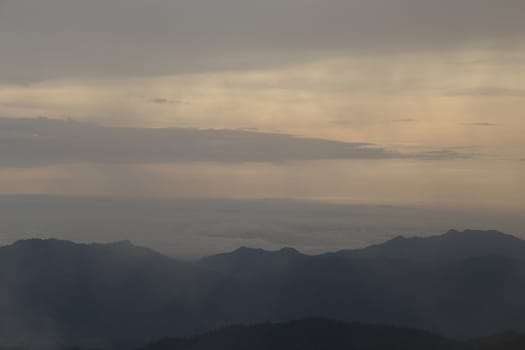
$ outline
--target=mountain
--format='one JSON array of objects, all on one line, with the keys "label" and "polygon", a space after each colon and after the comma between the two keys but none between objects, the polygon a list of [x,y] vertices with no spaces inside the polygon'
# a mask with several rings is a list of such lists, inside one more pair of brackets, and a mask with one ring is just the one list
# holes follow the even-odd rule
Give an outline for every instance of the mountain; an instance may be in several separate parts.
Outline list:
[{"label": "mountain", "polygon": [[[235,283],[219,275],[169,258],[148,249],[137,247],[128,242],[120,242],[112,244],[75,244],[67,241],[49,240],[25,240],[0,249],[0,338],[4,346],[11,344],[44,347],[49,344],[126,345],[136,344],[168,334],[181,335],[194,333],[215,325],[213,312],[221,313],[220,307],[228,307],[227,297],[236,293],[223,291],[228,284],[234,287]],[[217,298],[221,299],[222,304],[208,304]]]},{"label": "mountain", "polygon": [[293,264],[307,260],[307,256],[292,248],[284,248],[278,251],[266,251],[262,249],[257,249],[242,247],[233,252],[221,254],[203,258],[199,263],[199,265],[208,269],[241,278],[259,277],[271,273],[276,270],[283,269]]},{"label": "mountain", "polygon": [[26,240],[0,248],[0,347],[49,348],[53,345],[109,346],[123,348],[137,347],[154,339],[189,336],[227,325],[285,321],[315,317],[422,329],[451,337],[468,338],[497,334],[507,331],[525,331],[525,255],[518,254],[524,241],[496,232],[452,231],[442,236],[416,239],[396,239],[367,249],[308,256],[289,248],[273,252],[247,248],[206,258],[194,263],[181,262],[127,242],[107,244],[83,244],[54,240]]},{"label": "mountain", "polygon": [[478,231],[472,230],[460,231],[452,230],[443,235],[424,238],[419,237],[407,238],[400,236],[389,241],[378,245],[374,245],[360,250],[343,250],[334,254],[344,257],[377,258],[377,257],[384,258],[399,259],[423,262],[448,263],[473,257],[491,255],[499,255],[511,258],[522,259],[525,257],[525,241],[519,239],[513,236],[502,233],[498,231]]},{"label": "mountain", "polygon": [[384,259],[425,263],[437,263],[441,264],[454,263],[470,258],[495,255],[513,259],[525,259],[525,241],[511,235],[505,234],[495,230],[485,231],[468,230],[462,231],[450,230],[446,234],[427,237],[415,237],[407,238],[400,236],[386,242],[361,249],[343,250],[314,257],[305,255],[292,248],[284,248],[278,251],[268,251],[244,247],[229,253],[218,254],[201,259],[199,265],[211,270],[238,277],[247,277],[270,273],[274,270],[278,270],[299,262],[304,262],[312,258],[327,257],[338,257],[348,259]]},{"label": "mountain", "polygon": [[273,252],[245,248],[229,253],[202,259],[201,265],[228,275],[241,282],[252,301],[242,321],[254,322],[267,320],[280,321],[316,316],[334,319],[372,323],[384,323],[407,327],[422,328],[450,336],[466,338],[498,333],[510,330],[525,330],[525,302],[521,296],[525,291],[525,242],[515,237],[494,231],[450,231],[444,235],[425,238],[399,238],[361,250],[350,250],[316,256],[307,256],[290,250]]},{"label": "mountain", "polygon": [[434,334],[410,329],[347,323],[322,319],[309,319],[277,324],[269,323],[251,326],[233,326],[217,330],[195,337],[183,339],[164,339],[145,347],[140,350],[214,350],[218,349],[239,350],[249,349],[254,350],[291,350],[295,349],[308,350],[328,349],[333,350],[422,350],[522,350],[525,345],[525,335],[517,334],[506,334],[499,336],[462,342],[454,340],[450,340]]}]

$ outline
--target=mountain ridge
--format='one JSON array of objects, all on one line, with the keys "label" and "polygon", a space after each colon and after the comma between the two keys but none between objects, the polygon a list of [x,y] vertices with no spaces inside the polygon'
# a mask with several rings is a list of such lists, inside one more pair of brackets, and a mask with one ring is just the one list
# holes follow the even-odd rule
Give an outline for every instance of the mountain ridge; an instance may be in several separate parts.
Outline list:
[{"label": "mountain ridge", "polygon": [[525,241],[513,236],[494,230],[466,230],[462,231],[454,230],[449,230],[446,234],[426,237],[408,237],[399,236],[383,243],[356,250],[341,250],[334,254],[344,257],[384,257],[397,258],[422,262],[435,262],[439,263],[462,260],[469,257],[494,254],[503,255],[515,258],[521,258],[525,256]]},{"label": "mountain ridge", "polygon": [[[214,260],[223,260],[229,258],[249,257],[253,258],[257,255],[261,258],[270,258],[276,255],[293,255],[305,257],[332,256],[347,257],[362,257],[367,258],[382,257],[397,258],[427,262],[441,258],[432,254],[429,256],[427,251],[418,255],[407,255],[405,250],[410,249],[421,250],[421,247],[428,249],[426,246],[434,245],[437,250],[449,249],[456,244],[461,246],[452,254],[456,256],[452,260],[462,259],[473,256],[490,255],[506,255],[520,258],[525,256],[525,241],[517,237],[494,230],[449,230],[446,234],[421,237],[407,237],[400,235],[384,242],[357,249],[346,249],[315,255],[305,254],[294,248],[286,247],[274,251],[243,246],[233,251],[207,256],[199,260],[203,262]],[[467,249],[465,243],[470,245]]]},{"label": "mountain ridge", "polygon": [[239,350],[243,349],[268,350],[310,349],[351,350],[393,350],[397,349],[410,350],[521,350],[525,344],[525,334],[509,333],[466,341],[460,341],[448,339],[435,334],[414,329],[402,328],[380,325],[367,325],[359,323],[351,323],[325,319],[313,318],[311,319],[297,320],[284,323],[266,323],[254,325],[243,325],[231,326],[211,331],[194,337],[181,339],[166,338],[146,346],[139,350],[203,350],[222,349]]},{"label": "mountain ridge", "polygon": [[[387,249],[352,255],[334,253],[312,256],[287,248],[272,252],[247,247],[195,262],[183,262],[125,241],[106,244],[79,244],[67,241],[37,239],[21,241],[0,248],[0,345],[24,343],[24,339],[46,339],[53,336],[68,344],[91,345],[110,345],[123,349],[163,337],[185,337],[230,324],[253,324],[266,321],[277,322],[314,317],[372,324],[388,324],[398,327],[419,328],[452,337],[467,338],[512,331],[525,331],[525,263],[522,256],[517,256],[523,241],[495,232],[478,234],[471,230],[465,234],[453,232],[435,238],[407,239],[398,238],[384,243]],[[398,254],[407,250],[417,252],[422,242],[440,251],[459,238],[461,243],[466,236],[474,248],[466,250],[462,259],[445,259],[440,255],[419,261],[420,255]],[[19,337],[13,340],[14,335],[1,325],[10,325],[18,330]],[[490,237],[481,244],[475,243],[476,237]],[[435,244],[444,239],[448,244]],[[453,256],[463,252],[455,249]],[[494,245],[493,238],[501,242]]]}]

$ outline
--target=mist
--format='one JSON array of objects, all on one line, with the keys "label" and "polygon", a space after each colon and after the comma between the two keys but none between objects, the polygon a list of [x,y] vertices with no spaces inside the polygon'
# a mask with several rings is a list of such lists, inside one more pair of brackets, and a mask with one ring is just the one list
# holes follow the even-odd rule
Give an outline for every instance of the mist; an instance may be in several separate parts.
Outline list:
[{"label": "mist", "polygon": [[57,350],[67,346],[121,350],[194,350],[250,348],[279,349],[349,341],[350,348],[399,348],[466,349],[495,345],[497,349],[514,350],[509,344],[525,344],[525,329],[525,218],[525,127],[523,109],[525,94],[525,1],[519,0],[163,0],[0,0],[0,349]]},{"label": "mist", "polygon": [[360,248],[402,235],[409,236],[423,236],[441,233],[451,228],[463,229],[467,228],[486,229],[499,228],[525,238],[523,217],[518,213],[506,210],[455,210],[429,206],[350,204],[276,199],[256,200],[252,199],[186,198],[159,199],[139,197],[101,197],[27,196],[0,196],[0,209],[2,213],[0,243],[7,245],[19,239],[36,238],[57,238],[87,243],[129,240],[140,246],[146,246],[173,257],[192,260],[208,255],[234,250],[242,246],[275,250],[285,247],[292,247],[309,254],[316,254],[342,249]]}]

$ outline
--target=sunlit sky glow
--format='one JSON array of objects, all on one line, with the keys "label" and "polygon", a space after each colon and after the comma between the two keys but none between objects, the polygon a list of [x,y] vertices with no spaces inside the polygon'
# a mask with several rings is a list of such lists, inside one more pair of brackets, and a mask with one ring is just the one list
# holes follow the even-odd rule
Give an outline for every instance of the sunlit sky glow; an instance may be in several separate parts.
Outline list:
[{"label": "sunlit sky glow", "polygon": [[[82,121],[104,126],[146,128],[233,129],[367,144],[390,153],[445,155],[429,159],[419,156],[365,159],[321,159],[300,155],[300,159],[248,158],[233,162],[220,159],[146,162],[138,160],[129,164],[110,164],[80,157],[61,164],[43,162],[18,166],[5,164],[0,167],[0,194],[38,194],[173,197],[280,198],[404,205],[426,205],[438,208],[525,210],[525,118],[525,2],[518,0],[322,0],[247,1],[233,0],[89,0],[0,0],[0,117],[21,119],[41,117]],[[16,131],[0,130],[1,157],[10,157],[9,148],[18,147]]]}]

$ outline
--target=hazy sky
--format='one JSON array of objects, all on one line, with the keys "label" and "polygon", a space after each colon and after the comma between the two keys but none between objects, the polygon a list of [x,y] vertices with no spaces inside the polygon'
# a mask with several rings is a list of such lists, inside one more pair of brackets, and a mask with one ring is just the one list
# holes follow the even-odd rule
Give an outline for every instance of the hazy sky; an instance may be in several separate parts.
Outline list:
[{"label": "hazy sky", "polygon": [[507,211],[513,214],[525,209],[525,108],[525,0],[153,0],[0,0],[0,118],[0,186],[0,194],[32,194],[133,196],[154,197],[279,198],[398,205],[418,205],[446,209]]}]

